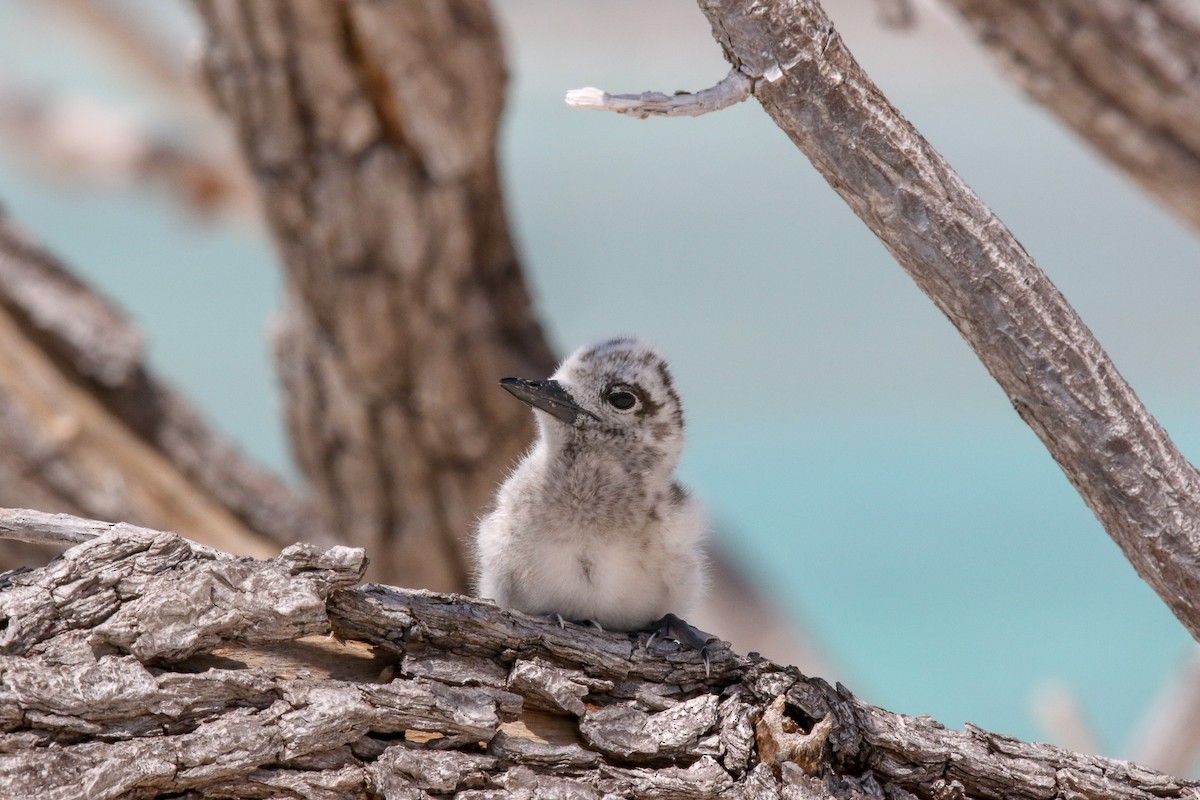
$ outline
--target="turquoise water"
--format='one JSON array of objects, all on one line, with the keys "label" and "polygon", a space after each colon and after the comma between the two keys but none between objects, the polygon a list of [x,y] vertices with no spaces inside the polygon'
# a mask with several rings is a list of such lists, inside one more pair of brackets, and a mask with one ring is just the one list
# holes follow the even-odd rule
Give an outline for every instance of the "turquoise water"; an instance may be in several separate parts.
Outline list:
[{"label": "turquoise water", "polygon": [[1014,415],[1010,424],[981,425],[973,419],[866,420],[849,415],[825,417],[822,426],[784,430],[761,424],[699,431],[688,474],[737,542],[744,562],[757,568],[772,591],[785,598],[846,672],[833,675],[873,702],[911,713],[928,713],[952,726],[968,721],[1026,737],[1045,736],[1030,720],[1031,693],[1050,682],[1075,689],[1111,751],[1116,753],[1163,680],[1190,649],[1190,638],[1107,538],[1050,458]]},{"label": "turquoise water", "polygon": [[[656,341],[671,359],[688,408],[691,439],[683,470],[740,559],[827,651],[842,681],[874,703],[959,725],[966,720],[1023,737],[1044,738],[1029,712],[1030,697],[1048,679],[1066,683],[1079,693],[1109,752],[1118,753],[1165,678],[1190,650],[1190,638],[1134,573],[958,335],[753,103],[702,119],[635,121],[563,108],[562,92],[588,83],[616,91],[702,87],[726,71],[693,3],[675,0],[651,4],[501,0],[513,55],[514,85],[503,145],[512,216],[542,312],[561,351],[598,336],[631,331]],[[879,32],[864,0],[829,4],[850,44],[896,102],[1011,226],[1096,332],[1123,372],[1187,452],[1200,456],[1195,348],[1200,338],[1200,243],[1003,84],[955,30],[932,18],[913,36]],[[253,230],[183,219],[165,196],[146,190],[87,190],[47,181],[2,153],[0,198],[17,218],[127,308],[148,333],[153,361],[256,457],[288,471],[265,332],[280,292],[271,250]],[[85,84],[147,114],[127,80],[90,70]],[[70,86],[73,72],[58,61],[44,80]]]},{"label": "turquoise water", "polygon": [[[593,6],[586,25],[544,3],[505,4],[513,39],[536,35],[539,47],[517,48],[515,100],[506,135],[507,171],[517,227],[551,330],[564,350],[588,339],[628,330],[653,338],[669,353],[689,407],[691,434],[684,470],[744,562],[787,605],[843,672],[835,676],[875,703],[957,725],[967,721],[1028,738],[1044,738],[1030,712],[1032,696],[1049,681],[1076,691],[1108,752],[1119,753],[1162,682],[1190,651],[1191,638],[1134,572],[965,344],[779,131],[751,102],[700,120],[635,120],[561,108],[562,90],[592,84],[613,91],[696,89],[726,71],[691,3],[604,14]],[[927,17],[917,35],[887,34],[840,3],[826,6],[847,15],[843,35],[899,106],[1004,218],[1088,321],[1126,375],[1187,451],[1200,452],[1196,416],[1200,246],[1195,239],[1007,87],[956,30]],[[594,33],[591,46],[575,47],[579,29]]]}]

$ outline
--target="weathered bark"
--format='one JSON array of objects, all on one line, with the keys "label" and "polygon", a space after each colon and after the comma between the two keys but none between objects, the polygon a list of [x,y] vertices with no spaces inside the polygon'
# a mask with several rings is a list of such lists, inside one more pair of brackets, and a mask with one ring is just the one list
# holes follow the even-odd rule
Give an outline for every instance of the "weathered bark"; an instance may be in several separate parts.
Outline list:
[{"label": "weathered bark", "polygon": [[[174,529],[231,551],[264,556],[293,541],[325,541],[320,523],[304,502],[273,478],[245,462],[229,445],[219,440],[181,400],[145,370],[141,335],[115,308],[76,281],[55,260],[0,221],[0,294],[8,296],[5,307],[18,311],[5,338],[0,363],[0,501]],[[471,468],[483,471],[471,481],[478,496],[487,495],[523,443],[515,433],[480,465],[442,457],[446,453],[401,449],[398,437],[382,436],[355,446],[375,448],[371,460],[392,471],[393,481],[406,480],[405,501],[428,492],[425,503],[449,502],[447,519],[468,534],[474,497],[457,500],[444,490]],[[777,612],[725,567],[715,572],[712,625],[724,620],[748,649],[768,647],[809,668],[818,662],[811,649],[796,647],[794,633]],[[496,377],[525,367],[500,368],[466,349],[412,377],[410,386],[391,400],[421,414],[421,433],[450,432],[473,413],[454,397],[415,405],[412,394],[435,398],[442,373],[459,370],[489,396],[507,404],[524,427],[530,414],[491,384]],[[48,551],[12,541],[0,543],[0,565],[45,563]],[[342,514],[353,518],[355,501],[376,501],[375,484],[343,499]],[[372,342],[359,335],[354,344],[368,352],[355,356],[338,355],[351,366],[371,357]],[[498,290],[490,299],[505,306],[497,316],[515,315],[521,306]],[[477,228],[504,222],[459,214],[452,222]],[[440,277],[395,301],[418,302]],[[145,42],[128,48],[135,60],[154,59]],[[111,39],[125,41],[120,20],[106,20]],[[408,578],[420,583],[424,560],[414,558]],[[473,231],[444,236],[446,241],[494,236]],[[335,309],[353,320],[363,315],[347,301]],[[459,324],[444,307],[437,312],[446,330]],[[407,186],[411,192],[445,191],[415,180]],[[500,83],[502,66],[497,62],[484,71]],[[440,113],[426,103],[415,103],[412,113]],[[96,12],[73,0],[65,5],[86,15]],[[324,429],[293,428],[301,440]],[[450,571],[465,574],[461,552]],[[445,564],[431,557],[435,575],[446,571]],[[473,115],[465,114],[457,124],[469,129]],[[461,324],[474,331],[479,321],[471,318]],[[434,463],[419,463],[427,454],[440,458]],[[108,156],[98,152],[91,155],[104,164]],[[404,197],[388,199],[407,207]],[[468,298],[476,310],[480,296]],[[528,367],[532,374],[549,366]]]},{"label": "weathered bark", "polygon": [[[778,664],[716,648],[708,673],[697,654],[665,641],[648,647],[631,637],[507,612],[460,596],[369,586],[353,587],[366,567],[361,549],[295,546],[271,561],[253,561],[199,548],[174,535],[117,525],[42,569],[0,576],[0,793],[46,798],[261,797],[548,797],[756,798],[805,797],[1161,798],[1200,797],[1200,787],[1131,764],[1018,741],[973,727],[962,732],[869,706],[844,689]],[[65,517],[0,510],[0,528],[96,531],[97,524]]]},{"label": "weathered bark", "polygon": [[1200,229],[1200,14],[1194,3],[1167,0],[945,0],[958,11],[1019,86],[1088,141],[1100,154],[1129,174],[1142,187],[1196,229]]},{"label": "weathered bark", "polygon": [[366,1],[262,3],[246,0],[196,0],[210,34],[204,62],[212,92],[235,125],[245,157],[260,184],[267,216],[286,269],[287,311],[277,347],[294,452],[325,523],[377,555],[377,575],[405,584],[461,591],[467,584],[464,540],[502,475],[533,435],[529,413],[493,385],[504,374],[547,374],[554,362],[533,315],[506,224],[497,171],[495,139],[506,83],[498,32],[484,0]]},{"label": "weathered bark", "polygon": [[761,104],[965,338],[1137,570],[1195,636],[1200,638],[1200,477],[1137,398],[1084,323],[1005,226],[886,99],[856,62],[816,0],[699,0],[729,60],[756,80],[754,92]]},{"label": "weathered bark", "polygon": [[[244,459],[225,439],[206,426],[192,407],[154,375],[145,362],[141,335],[119,311],[68,272],[0,215],[0,476],[0,498],[60,510],[174,529],[225,549],[265,556],[296,540],[327,542],[304,503],[281,482]],[[47,555],[5,546],[9,563],[43,563]]]}]

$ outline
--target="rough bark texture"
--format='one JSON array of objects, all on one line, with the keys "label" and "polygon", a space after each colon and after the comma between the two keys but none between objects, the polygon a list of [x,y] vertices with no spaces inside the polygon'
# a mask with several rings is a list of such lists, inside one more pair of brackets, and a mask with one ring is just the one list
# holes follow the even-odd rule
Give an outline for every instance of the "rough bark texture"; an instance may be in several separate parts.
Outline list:
[{"label": "rough bark texture", "polygon": [[[1123,762],[1018,741],[979,729],[948,730],[930,719],[900,716],[861,702],[846,689],[769,661],[716,648],[708,673],[697,654],[661,640],[648,648],[632,637],[510,613],[460,596],[354,585],[366,567],[361,549],[294,546],[271,561],[253,561],[194,546],[174,535],[117,525],[40,570],[0,575],[0,794],[50,798],[259,797],[380,798],[546,798],[907,798],[1151,798],[1200,797],[1198,786]],[[5,512],[18,526],[97,531],[90,521]]]},{"label": "rough bark texture", "polygon": [[1187,222],[1200,230],[1200,7],[1186,0],[946,0],[972,27],[983,44],[998,58],[1010,76],[1034,99],[1046,106],[1106,157]]},{"label": "rough bark texture", "polygon": [[[305,504],[280,481],[243,459],[230,443],[205,425],[195,410],[147,368],[141,335],[118,310],[70,274],[0,214],[0,498],[13,502],[178,530],[226,549],[265,556],[296,540],[325,541]],[[7,563],[45,563],[46,554],[4,545]]]},{"label": "rough bark texture", "polygon": [[506,77],[497,29],[484,0],[363,1],[264,3],[247,0],[196,0],[210,34],[204,64],[213,93],[236,127],[243,153],[260,184],[267,216],[286,268],[287,308],[277,347],[294,452],[326,524],[377,555],[376,573],[398,583],[461,591],[467,584],[463,540],[506,469],[533,435],[529,412],[494,387],[498,376],[548,373],[554,363],[534,317],[507,229],[497,173],[495,142]]},{"label": "rough bark texture", "polygon": [[887,100],[855,61],[819,4],[812,0],[699,0],[729,60],[756,80],[755,93],[763,107],[962,334],[1130,561],[1194,635],[1200,638],[1200,478],[1121,376],[1084,323],[1005,226]]}]

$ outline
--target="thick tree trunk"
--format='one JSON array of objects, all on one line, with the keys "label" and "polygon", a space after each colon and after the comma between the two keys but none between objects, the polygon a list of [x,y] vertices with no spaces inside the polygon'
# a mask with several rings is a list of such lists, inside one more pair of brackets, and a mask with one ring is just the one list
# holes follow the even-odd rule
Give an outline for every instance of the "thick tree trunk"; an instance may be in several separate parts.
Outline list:
[{"label": "thick tree trunk", "polygon": [[782,665],[716,648],[708,671],[697,654],[661,640],[648,648],[633,637],[506,612],[465,597],[355,585],[366,566],[361,549],[294,546],[270,562],[235,558],[166,534],[120,525],[97,537],[95,522],[0,509],[0,529],[34,537],[45,531],[87,539],[46,568],[0,578],[0,794],[51,798],[252,798],[282,796],[337,798],[519,797],[774,798],[1198,798],[1198,785],[1122,762],[1019,741],[972,727],[962,732],[869,706],[845,690]]},{"label": "thick tree trunk", "polygon": [[880,92],[850,53],[816,0],[698,0],[729,60],[755,81],[753,91],[763,107],[962,334],[1130,561],[1196,638],[1200,638],[1200,477],[1137,398],[1081,319],[1004,225]]},{"label": "thick tree trunk", "polygon": [[[304,502],[278,480],[243,459],[227,441],[206,426],[195,411],[146,367],[141,336],[118,310],[63,269],[60,264],[0,215],[0,499],[180,531],[219,547],[248,554],[267,555],[296,540],[327,541]],[[0,557],[9,563],[43,563],[48,555],[5,545]]]},{"label": "thick tree trunk", "polygon": [[268,3],[245,0],[196,0],[210,34],[204,62],[212,91],[236,127],[245,157],[261,186],[266,213],[287,272],[287,311],[277,345],[293,449],[325,524],[374,554],[377,574],[402,584],[461,591],[467,585],[464,539],[502,476],[533,435],[529,412],[494,386],[506,374],[548,374],[554,362],[534,317],[507,227],[497,172],[495,141],[506,81],[498,32],[485,0],[392,0]]},{"label": "thick tree trunk", "polygon": [[945,0],[958,11],[1018,85],[1066,123],[1108,159],[1194,228],[1200,230],[1200,7],[1185,0],[1037,0]]}]

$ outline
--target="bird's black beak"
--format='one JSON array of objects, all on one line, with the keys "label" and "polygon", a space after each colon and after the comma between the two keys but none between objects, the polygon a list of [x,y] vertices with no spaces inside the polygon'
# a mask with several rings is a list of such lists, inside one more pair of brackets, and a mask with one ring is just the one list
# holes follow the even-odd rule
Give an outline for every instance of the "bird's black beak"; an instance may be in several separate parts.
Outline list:
[{"label": "bird's black beak", "polygon": [[507,377],[500,380],[500,385],[514,396],[533,407],[544,411],[569,425],[573,425],[583,416],[599,419],[595,414],[580,407],[558,381],[551,380],[533,380]]}]

